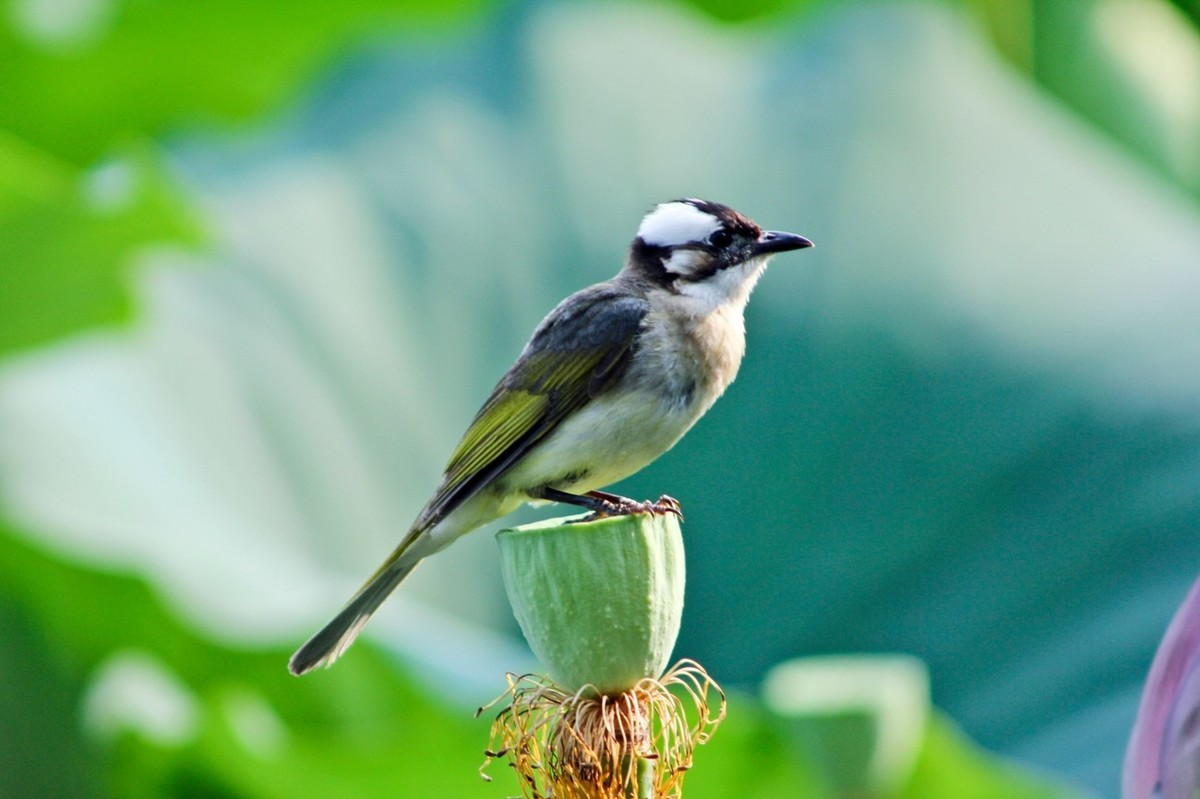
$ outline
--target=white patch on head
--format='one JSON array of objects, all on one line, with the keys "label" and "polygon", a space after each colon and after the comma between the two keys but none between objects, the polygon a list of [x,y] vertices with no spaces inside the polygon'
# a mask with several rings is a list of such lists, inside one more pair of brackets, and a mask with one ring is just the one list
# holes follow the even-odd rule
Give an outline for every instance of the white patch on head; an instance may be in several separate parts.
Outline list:
[{"label": "white patch on head", "polygon": [[686,202],[670,202],[661,204],[643,218],[637,234],[646,244],[669,247],[706,240],[711,233],[721,227],[721,222],[715,217]]}]

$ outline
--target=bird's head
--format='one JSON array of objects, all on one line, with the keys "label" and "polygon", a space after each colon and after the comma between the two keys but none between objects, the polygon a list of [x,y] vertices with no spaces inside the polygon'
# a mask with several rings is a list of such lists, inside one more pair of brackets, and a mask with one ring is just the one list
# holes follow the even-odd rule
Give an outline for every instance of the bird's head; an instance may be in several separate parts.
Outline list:
[{"label": "bird's head", "polygon": [[747,295],[765,266],[767,259],[773,254],[812,246],[812,242],[797,234],[764,230],[752,220],[728,206],[700,199],[680,199],[658,205],[644,217],[631,247],[627,271],[676,293],[695,297],[716,304]]}]

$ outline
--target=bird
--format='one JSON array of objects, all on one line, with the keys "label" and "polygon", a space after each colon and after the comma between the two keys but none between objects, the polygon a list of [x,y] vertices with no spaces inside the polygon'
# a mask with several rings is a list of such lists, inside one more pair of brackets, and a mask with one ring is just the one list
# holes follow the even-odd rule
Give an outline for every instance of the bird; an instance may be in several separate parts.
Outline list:
[{"label": "bird", "polygon": [[665,495],[655,502],[639,502],[601,489],[642,469],[672,447],[715,402],[735,378],[745,351],[744,308],[769,259],[775,254],[814,246],[805,236],[764,229],[748,217],[721,203],[687,197],[655,205],[643,218],[617,275],[569,295],[542,320],[512,367],[500,378],[450,457],[436,491],[393,552],[333,619],[298,649],[287,664],[295,676],[335,662],[353,642],[371,616],[419,562],[468,533],[529,503],[559,502],[581,507],[601,516],[643,512],[679,514],[679,503]]}]

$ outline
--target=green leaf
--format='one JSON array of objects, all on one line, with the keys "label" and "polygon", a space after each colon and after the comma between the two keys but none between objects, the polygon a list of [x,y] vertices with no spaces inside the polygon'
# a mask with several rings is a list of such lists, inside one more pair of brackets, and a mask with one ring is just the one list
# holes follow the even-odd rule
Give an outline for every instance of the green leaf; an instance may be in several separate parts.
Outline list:
[{"label": "green leaf", "polygon": [[742,22],[777,16],[795,9],[815,5],[815,0],[749,0],[743,3],[738,0],[688,0],[689,4],[717,19],[732,22]]},{"label": "green leaf", "polygon": [[949,799],[1082,799],[1088,795],[1060,781],[990,755],[977,747],[943,714],[935,713],[930,719],[925,740],[911,781],[899,795],[899,799],[935,799],[940,796]]},{"label": "green leaf", "polygon": [[728,693],[728,715],[710,742],[695,751],[693,768],[687,774],[684,793],[690,799],[722,799],[734,796],[744,799],[771,799],[775,797],[819,797],[820,783],[803,762],[794,756],[794,750],[782,725],[751,695],[736,691]]},{"label": "green leaf", "polygon": [[78,724],[76,702],[82,690],[82,675],[62,662],[60,649],[46,639],[25,607],[5,592],[0,591],[0,675],[0,749],[3,754],[3,783],[0,794],[7,799],[58,796],[85,797],[94,796],[95,768],[93,753]]},{"label": "green leaf", "polygon": [[1054,96],[1147,165],[1196,194],[1200,192],[1200,151],[1195,144],[1200,132],[1200,119],[1195,112],[1196,99],[1200,94],[1200,4],[1194,0],[1141,0],[1137,2],[1106,2],[1102,0],[1077,0],[1073,2],[1038,2],[1006,0],[963,0],[963,4],[976,14],[1000,52]]},{"label": "green leaf", "polygon": [[[428,699],[386,659],[363,644],[336,669],[297,680],[286,673],[286,651],[242,651],[212,643],[179,625],[142,581],[67,564],[6,533],[0,535],[0,627],[5,645],[0,653],[0,675],[7,689],[0,693],[0,730],[20,733],[4,749],[5,787],[28,786],[19,796],[84,796],[103,783],[105,795],[132,797],[287,797],[318,795],[366,797],[504,795],[486,786],[478,775],[489,719],[474,719],[468,710],[450,710]],[[111,729],[112,738],[81,739],[79,719],[98,668],[122,652],[143,653],[191,694],[199,710],[195,732],[184,742],[162,742],[135,730]],[[29,759],[14,759],[11,753],[28,750]],[[503,675],[497,675],[497,694],[503,687]]]},{"label": "green leaf", "polygon": [[354,39],[390,34],[399,35],[418,26],[423,32],[480,11],[482,0],[408,0],[399,4],[388,0],[351,0],[335,3],[311,2],[212,0],[200,3],[178,1],[99,4],[110,12],[93,16],[63,5],[54,19],[34,18],[28,10],[52,4],[14,3],[14,10],[0,19],[0,128],[81,166],[108,154],[128,137],[153,136],[190,124],[247,118],[278,102]]},{"label": "green leaf", "polygon": [[[418,25],[426,31],[479,10],[480,0],[411,0],[400,4],[379,0],[299,4],[274,1],[248,4],[228,0],[202,3],[170,2],[64,5],[16,2],[0,19],[0,191],[0,249],[6,260],[0,275],[0,354],[44,343],[70,331],[125,319],[130,313],[124,276],[136,247],[159,241],[195,241],[198,237],[150,145],[141,145],[130,155],[130,142],[142,142],[189,124],[249,118],[282,99],[351,41],[390,30],[397,35]],[[93,173],[80,170],[121,152],[127,153]]]},{"label": "green leaf", "polygon": [[147,150],[133,151],[91,172],[83,172],[0,131],[0,252],[6,253],[4,267],[0,272],[0,354],[40,344],[73,330],[124,319],[130,314],[125,275],[135,248],[157,241],[198,242],[199,234],[164,174],[157,157]]}]

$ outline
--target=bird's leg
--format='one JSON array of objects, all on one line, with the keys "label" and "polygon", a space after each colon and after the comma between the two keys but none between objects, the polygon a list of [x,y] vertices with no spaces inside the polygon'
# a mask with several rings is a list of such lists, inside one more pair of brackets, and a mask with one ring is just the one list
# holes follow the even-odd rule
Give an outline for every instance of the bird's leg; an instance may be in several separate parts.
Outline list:
[{"label": "bird's leg", "polygon": [[627,515],[638,513],[664,514],[671,513],[675,515],[682,521],[683,517],[680,504],[674,499],[666,495],[661,496],[657,502],[641,502],[604,491],[590,491],[581,496],[543,485],[536,493],[536,498],[580,506],[593,512],[584,522],[609,516]]},{"label": "bird's leg", "polygon": [[604,497],[595,496],[593,491],[586,495],[577,495],[547,486],[543,486],[530,494],[541,499],[579,506],[591,511],[595,517],[622,515],[628,512],[621,503],[622,498],[614,495],[608,495]]},{"label": "bird's leg", "polygon": [[684,519],[680,503],[674,498],[664,494],[655,502],[646,501],[640,502],[607,492],[596,490],[587,492],[587,496],[608,501],[622,508],[623,513],[649,513],[661,515],[671,513],[677,516],[681,522]]}]

